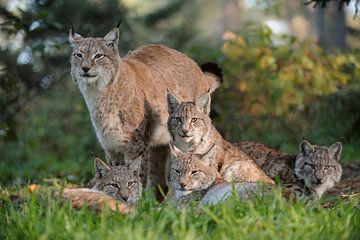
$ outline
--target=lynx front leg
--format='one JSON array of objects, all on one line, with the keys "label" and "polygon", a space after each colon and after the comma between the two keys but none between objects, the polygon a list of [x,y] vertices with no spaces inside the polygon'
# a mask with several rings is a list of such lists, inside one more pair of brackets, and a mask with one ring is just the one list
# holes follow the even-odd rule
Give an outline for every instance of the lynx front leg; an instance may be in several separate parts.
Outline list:
[{"label": "lynx front leg", "polygon": [[167,161],[170,150],[168,145],[161,145],[163,146],[159,146],[151,147],[149,149],[149,172],[148,170],[149,177],[149,181],[154,188],[155,186],[155,190],[156,198],[160,201],[165,197],[161,194],[166,194],[168,190],[168,188],[166,178],[166,173]]}]

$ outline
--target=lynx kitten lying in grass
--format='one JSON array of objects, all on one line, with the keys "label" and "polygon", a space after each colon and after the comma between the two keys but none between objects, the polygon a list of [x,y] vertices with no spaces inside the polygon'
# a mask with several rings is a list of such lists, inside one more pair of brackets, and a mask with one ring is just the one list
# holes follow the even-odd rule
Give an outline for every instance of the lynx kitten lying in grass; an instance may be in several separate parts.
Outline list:
[{"label": "lynx kitten lying in grass", "polygon": [[[211,165],[214,160],[214,145],[207,153],[201,156],[197,154],[187,153],[182,152],[174,147],[172,148],[171,167],[170,177],[173,194],[173,199],[178,203],[187,203],[191,200],[196,200],[203,204],[214,204],[225,199],[232,194],[233,190],[238,194],[241,199],[249,199],[253,197],[256,192],[269,192],[274,186],[265,184],[253,183],[227,183],[222,180],[218,173],[211,168]],[[322,146],[312,145],[307,141],[303,140],[300,145],[300,151],[296,158],[295,165],[296,181],[284,185],[284,196],[287,197],[305,198],[315,200],[320,198],[325,192],[331,188],[340,180],[342,172],[341,166],[338,162],[340,157],[341,149],[341,143],[336,143],[327,148]]]},{"label": "lynx kitten lying in grass", "polygon": [[139,162],[137,161],[128,166],[118,165],[120,166],[109,166],[97,157],[94,162],[95,172],[95,176],[86,186],[90,188],[65,188],[62,193],[62,198],[65,200],[70,200],[73,207],[78,208],[87,206],[95,210],[100,210],[106,205],[115,211],[119,211],[120,213],[125,214],[132,212],[135,209],[133,205],[135,203],[140,199],[142,191],[142,186],[140,178],[137,171]]},{"label": "lynx kitten lying in grass", "polygon": [[88,186],[95,190],[101,191],[119,201],[127,203],[133,203],[138,201],[141,197],[142,190],[142,186],[140,178],[138,175],[138,166],[135,166],[136,162],[131,165],[127,166],[117,165],[119,166],[109,166],[104,162],[98,158],[96,158],[94,163],[95,169],[95,176],[88,184]]}]

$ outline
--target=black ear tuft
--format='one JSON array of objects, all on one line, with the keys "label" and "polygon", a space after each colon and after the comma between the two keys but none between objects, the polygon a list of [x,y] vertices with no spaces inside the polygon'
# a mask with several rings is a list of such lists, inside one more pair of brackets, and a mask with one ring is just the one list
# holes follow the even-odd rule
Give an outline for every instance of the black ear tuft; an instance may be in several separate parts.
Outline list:
[{"label": "black ear tuft", "polygon": [[71,20],[71,33],[74,35],[75,32],[73,22]]},{"label": "black ear tuft", "polygon": [[122,20],[120,19],[117,24],[116,27],[119,28],[120,28],[120,26],[122,22]]}]

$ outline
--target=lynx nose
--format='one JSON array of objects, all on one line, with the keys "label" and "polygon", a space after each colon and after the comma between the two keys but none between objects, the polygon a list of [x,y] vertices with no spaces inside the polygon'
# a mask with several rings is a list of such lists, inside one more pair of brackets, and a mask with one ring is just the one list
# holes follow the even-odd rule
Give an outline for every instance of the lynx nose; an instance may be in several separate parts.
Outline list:
[{"label": "lynx nose", "polygon": [[322,179],[321,178],[317,178],[316,176],[315,181],[316,184],[321,184],[322,183]]},{"label": "lynx nose", "polygon": [[186,134],[190,131],[186,129],[182,129],[183,134],[188,135]]},{"label": "lynx nose", "polygon": [[82,67],[82,69],[86,74],[90,69],[90,67]]},{"label": "lynx nose", "polygon": [[186,185],[185,183],[181,182],[180,185],[182,189],[184,189]]},{"label": "lynx nose", "polygon": [[126,203],[129,198],[129,196],[121,196],[122,200],[123,199]]}]

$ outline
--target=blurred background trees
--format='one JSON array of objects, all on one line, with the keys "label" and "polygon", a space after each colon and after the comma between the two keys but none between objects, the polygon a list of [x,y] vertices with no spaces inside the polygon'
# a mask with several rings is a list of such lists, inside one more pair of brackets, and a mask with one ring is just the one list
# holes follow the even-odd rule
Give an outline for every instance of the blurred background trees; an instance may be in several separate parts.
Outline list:
[{"label": "blurred background trees", "polygon": [[67,39],[70,22],[74,22],[75,30],[84,36],[103,36],[119,19],[123,19],[119,48],[122,56],[139,45],[151,43],[162,43],[186,53],[200,63],[214,61],[222,66],[225,76],[224,86],[214,94],[212,117],[215,124],[226,138],[233,141],[250,140],[262,142],[277,148],[295,153],[300,139],[305,136],[315,143],[326,145],[338,140],[344,143],[344,158],[357,159],[360,155],[360,65],[359,48],[360,20],[353,19],[356,9],[352,3],[338,11],[337,1],[329,1],[325,9],[303,4],[307,1],[211,0],[158,0],[154,1],[138,0],[67,0],[0,1],[0,168],[4,169],[0,182],[11,183],[21,183],[27,179],[38,179],[51,176],[64,177],[72,181],[81,182],[92,173],[92,152],[102,155],[94,134],[85,104],[71,79],[69,59],[70,49]]}]

